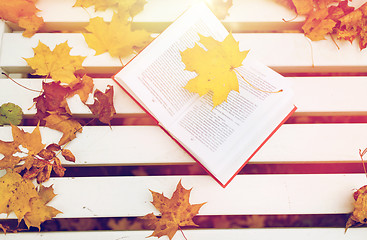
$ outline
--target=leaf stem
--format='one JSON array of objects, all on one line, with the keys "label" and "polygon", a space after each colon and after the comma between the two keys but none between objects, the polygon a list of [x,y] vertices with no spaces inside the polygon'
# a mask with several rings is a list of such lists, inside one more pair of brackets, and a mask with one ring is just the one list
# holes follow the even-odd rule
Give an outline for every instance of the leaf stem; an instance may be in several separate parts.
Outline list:
[{"label": "leaf stem", "polygon": [[283,92],[283,89],[281,89],[277,91],[269,91],[261,89],[255,86],[248,81],[239,73],[237,69],[233,68],[234,71],[248,84],[253,88],[262,92],[267,93],[278,93]]},{"label": "leaf stem", "polygon": [[367,179],[367,173],[363,157],[366,153],[367,151],[367,147],[362,153],[360,148],[359,150],[359,154],[362,161],[363,168]]},{"label": "leaf stem", "polygon": [[13,79],[7,74],[4,72],[1,73],[4,75],[9,79],[18,85],[28,90],[41,93],[43,92],[39,90],[35,90],[22,85],[21,84],[17,82]]},{"label": "leaf stem", "polygon": [[183,231],[179,225],[178,227],[182,234],[185,240],[188,240],[185,235]]}]

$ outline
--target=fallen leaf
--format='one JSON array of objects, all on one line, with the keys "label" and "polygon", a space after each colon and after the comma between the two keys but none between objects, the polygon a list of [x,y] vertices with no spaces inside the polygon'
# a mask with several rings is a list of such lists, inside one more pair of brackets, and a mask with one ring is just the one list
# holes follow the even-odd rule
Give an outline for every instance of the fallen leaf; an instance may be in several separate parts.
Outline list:
[{"label": "fallen leaf", "polygon": [[77,94],[80,98],[83,103],[86,103],[87,99],[88,101],[89,95],[93,92],[94,84],[93,79],[90,77],[86,75],[85,75],[81,78],[82,79],[78,78],[78,81],[74,82],[75,83],[71,86],[71,89],[67,96],[67,98],[69,98]]},{"label": "fallen leaf", "polygon": [[336,30],[338,39],[342,39],[347,40],[351,42],[356,38],[359,37],[359,45],[361,50],[367,47],[367,3],[366,3],[361,6],[361,7],[346,15],[339,19],[340,21],[340,27]]},{"label": "fallen leaf", "polygon": [[117,0],[76,0],[76,1],[73,7],[80,7],[87,8],[93,6],[94,6],[96,12],[97,11],[104,11],[108,9],[109,8],[113,8],[117,7]]},{"label": "fallen leaf", "polygon": [[312,40],[315,41],[321,40],[325,39],[325,35],[326,35],[332,32],[334,27],[337,23],[333,20],[327,18],[328,14],[328,8],[324,8],[317,11],[314,11],[310,13],[302,27],[306,36]]},{"label": "fallen leaf", "polygon": [[210,0],[212,1],[208,1],[209,8],[211,9],[217,18],[221,20],[225,19],[225,17],[229,15],[229,10],[233,5],[233,1],[231,0]]},{"label": "fallen leaf", "polygon": [[13,0],[9,1],[5,0],[0,0],[0,18],[17,24],[21,27],[26,29],[23,33],[23,36],[27,37],[31,37],[34,33],[38,31],[40,27],[44,25],[43,18],[36,15],[39,10],[36,8],[35,4],[37,0]]},{"label": "fallen leaf", "polygon": [[40,230],[40,224],[46,221],[46,220],[50,220],[58,214],[62,212],[52,207],[46,205],[47,203],[53,199],[56,194],[54,194],[52,186],[48,187],[45,187],[41,185],[39,190],[38,192],[38,196],[30,199],[29,204],[31,208],[31,211],[26,213],[24,217],[25,222],[28,228],[32,227],[30,226],[36,227]]},{"label": "fallen leaf", "polygon": [[82,63],[86,57],[78,56],[72,56],[69,54],[71,49],[68,45],[67,41],[63,43],[59,44],[51,51],[49,47],[39,41],[37,48],[33,48],[34,52],[34,57],[30,58],[24,58],[32,69],[35,70],[35,75],[39,75],[48,77],[49,76],[55,81],[59,81],[63,83],[69,84],[77,80],[77,79],[74,73],[78,70],[83,69]]},{"label": "fallen leaf", "polygon": [[345,230],[346,232],[348,228],[352,226],[366,224],[367,222],[367,185],[365,185],[357,190],[354,194],[354,198],[355,200],[354,205],[354,209],[349,218],[346,224]]},{"label": "fallen leaf", "polygon": [[78,132],[82,133],[82,127],[79,122],[64,115],[63,115],[52,114],[43,119],[47,122],[46,123],[45,126],[54,129],[63,133],[63,134],[58,144],[59,145],[61,146],[76,138],[76,133]]},{"label": "fallen leaf", "polygon": [[63,158],[64,156],[65,160],[72,162],[75,162],[75,157],[71,151],[67,149],[62,149],[62,153],[61,151]]},{"label": "fallen leaf", "polygon": [[177,186],[175,191],[170,199],[166,197],[162,194],[150,190],[152,194],[153,198],[152,204],[156,207],[155,208],[161,212],[160,218],[158,218],[152,213],[148,214],[141,218],[142,220],[147,221],[149,225],[155,228],[154,232],[150,236],[160,237],[166,235],[171,239],[172,239],[179,227],[188,226],[198,226],[193,222],[192,218],[198,214],[199,210],[205,203],[190,205],[189,200],[191,189],[189,190],[185,189],[181,184],[181,179],[177,185]]},{"label": "fallen leaf", "polygon": [[205,37],[200,35],[200,43],[208,50],[206,50],[197,44],[192,48],[181,51],[182,61],[186,66],[185,70],[196,72],[198,75],[189,81],[184,88],[192,92],[198,93],[201,96],[213,91],[213,102],[214,108],[226,100],[228,95],[232,90],[239,91],[239,85],[237,76],[234,69],[242,65],[242,63],[249,51],[239,51],[239,43],[235,41],[231,33],[221,42],[217,41],[210,37]]},{"label": "fallen leaf", "polygon": [[19,125],[21,122],[23,118],[23,112],[21,108],[17,105],[13,103],[5,103],[0,106],[0,126],[3,125],[8,124]]},{"label": "fallen leaf", "polygon": [[113,95],[114,91],[112,85],[108,85],[106,90],[105,93],[104,93],[97,89],[94,93],[94,100],[95,100],[93,104],[87,104],[87,105],[94,115],[97,115],[99,120],[104,123],[109,124],[112,119],[116,113],[113,102]]},{"label": "fallen leaf", "polygon": [[113,57],[118,57],[120,58],[128,56],[140,50],[148,44],[152,39],[149,33],[144,30],[137,30],[133,31],[131,28],[131,23],[120,17],[116,14],[114,14],[110,23],[106,23],[101,17],[97,17],[90,19],[90,22],[85,29],[91,33],[82,33],[89,47],[95,50],[97,55],[107,52]]},{"label": "fallen leaf", "polygon": [[30,199],[38,197],[37,192],[32,182],[28,180],[22,178],[18,173],[8,170],[4,176],[0,178],[0,213],[5,213],[9,215],[12,212],[14,212],[18,219],[19,223],[27,213],[31,211],[31,207],[29,203]]}]

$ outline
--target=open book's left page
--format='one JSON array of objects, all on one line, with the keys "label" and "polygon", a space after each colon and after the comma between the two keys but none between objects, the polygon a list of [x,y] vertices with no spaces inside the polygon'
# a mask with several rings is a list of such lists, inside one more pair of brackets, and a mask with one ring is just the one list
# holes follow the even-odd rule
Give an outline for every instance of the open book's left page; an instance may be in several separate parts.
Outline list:
[{"label": "open book's left page", "polygon": [[[196,74],[185,70],[185,65],[181,60],[180,52],[188,48],[192,48],[200,38],[198,33],[206,36],[214,34],[217,39],[223,40],[228,33],[221,23],[218,27],[218,21],[209,9],[200,5],[192,8],[172,24],[140,53],[117,74],[113,77],[116,81],[131,93],[136,100],[168,130],[170,125],[182,115],[189,106],[199,99],[199,95],[191,93],[183,88],[190,79],[194,78]],[[208,24],[214,24],[214,27],[208,27]],[[211,29],[215,29],[214,33]]]}]

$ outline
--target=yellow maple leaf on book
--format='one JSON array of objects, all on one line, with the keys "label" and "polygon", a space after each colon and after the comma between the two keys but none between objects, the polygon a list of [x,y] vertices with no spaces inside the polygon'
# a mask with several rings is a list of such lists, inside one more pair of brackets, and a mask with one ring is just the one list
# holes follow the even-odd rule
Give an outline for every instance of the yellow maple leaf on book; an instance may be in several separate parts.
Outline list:
[{"label": "yellow maple leaf on book", "polygon": [[239,92],[239,85],[237,76],[235,70],[237,67],[241,66],[249,51],[239,51],[239,43],[234,39],[231,33],[221,42],[216,40],[211,37],[207,37],[200,35],[200,41],[201,47],[198,43],[192,48],[187,49],[181,52],[182,61],[186,66],[185,70],[196,72],[198,75],[194,78],[190,80],[184,88],[192,92],[198,93],[201,96],[213,91],[213,103],[214,107],[220,104],[227,99],[228,94],[233,90]]}]

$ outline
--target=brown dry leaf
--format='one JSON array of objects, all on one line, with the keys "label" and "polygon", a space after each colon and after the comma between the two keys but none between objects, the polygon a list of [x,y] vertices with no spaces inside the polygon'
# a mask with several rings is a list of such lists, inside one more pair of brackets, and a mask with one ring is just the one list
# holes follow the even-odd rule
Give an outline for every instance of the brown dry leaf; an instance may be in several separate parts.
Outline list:
[{"label": "brown dry leaf", "polygon": [[82,133],[82,127],[79,122],[75,120],[63,115],[51,114],[44,119],[46,122],[45,126],[54,129],[63,133],[63,134],[58,144],[59,145],[61,146],[76,138],[76,133],[78,132]]},{"label": "brown dry leaf", "polygon": [[49,77],[49,76],[55,81],[59,81],[66,84],[69,84],[77,80],[77,79],[74,73],[78,70],[83,70],[82,63],[86,57],[80,56],[72,56],[69,54],[71,49],[68,45],[67,41],[59,44],[51,51],[49,47],[39,41],[37,48],[33,48],[34,52],[34,57],[30,58],[24,58],[28,64],[36,72],[32,74]]},{"label": "brown dry leaf", "polygon": [[94,93],[94,100],[95,100],[93,104],[87,104],[87,105],[93,114],[98,116],[98,119],[102,122],[108,124],[110,124],[110,122],[115,115],[116,113],[113,102],[113,95],[114,91],[112,85],[108,85],[106,90],[105,93],[104,93],[97,89]]},{"label": "brown dry leaf", "polygon": [[70,88],[67,86],[61,86],[59,82],[52,82],[48,83],[44,82],[42,84],[43,89],[43,93],[39,96],[33,99],[33,102],[35,102],[37,111],[36,115],[40,120],[49,115],[49,112],[52,112],[60,114],[65,114],[63,113],[71,114],[69,107],[66,100],[67,97],[70,92]]},{"label": "brown dry leaf", "polygon": [[30,37],[34,35],[44,23],[43,18],[36,15],[39,10],[36,8],[35,4],[38,0],[10,0],[12,1],[4,0],[0,0],[0,18],[17,24],[21,27],[26,29],[23,33],[23,36]]},{"label": "brown dry leaf", "polygon": [[179,227],[188,226],[198,226],[193,222],[192,218],[198,214],[199,210],[205,203],[191,205],[189,202],[190,193],[192,189],[188,190],[183,187],[180,180],[177,186],[175,191],[170,199],[166,197],[162,194],[150,190],[152,194],[153,198],[152,204],[156,207],[155,208],[161,212],[161,217],[157,218],[153,213],[148,214],[141,218],[142,220],[147,221],[149,225],[155,228],[154,232],[150,236],[160,237],[166,235],[171,239],[172,239]]},{"label": "brown dry leaf", "polygon": [[71,162],[75,162],[75,157],[71,151],[67,149],[62,149],[62,152],[61,152],[63,156],[65,159],[66,160]]}]

